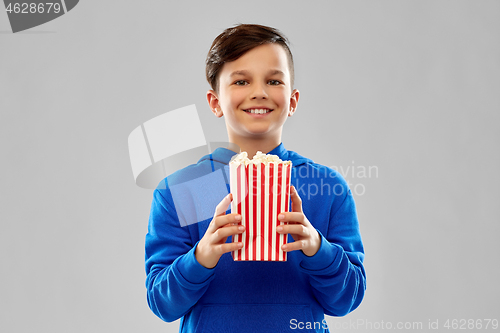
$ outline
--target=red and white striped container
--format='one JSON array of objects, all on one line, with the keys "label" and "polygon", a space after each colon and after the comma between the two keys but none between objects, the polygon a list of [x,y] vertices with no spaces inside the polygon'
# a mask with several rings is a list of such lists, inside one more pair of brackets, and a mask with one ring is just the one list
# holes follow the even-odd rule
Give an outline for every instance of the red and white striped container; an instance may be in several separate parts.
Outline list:
[{"label": "red and white striped container", "polygon": [[292,166],[291,161],[277,163],[273,162],[266,163],[248,164],[230,163],[230,190],[233,196],[231,207],[231,213],[239,213],[242,217],[242,223],[246,228],[245,233],[233,235],[233,242],[243,242],[242,249],[232,252],[234,261],[287,261],[287,253],[281,250],[281,246],[287,243],[287,235],[277,233],[276,227],[283,223],[278,220],[279,212],[289,212],[290,190],[290,182]]}]

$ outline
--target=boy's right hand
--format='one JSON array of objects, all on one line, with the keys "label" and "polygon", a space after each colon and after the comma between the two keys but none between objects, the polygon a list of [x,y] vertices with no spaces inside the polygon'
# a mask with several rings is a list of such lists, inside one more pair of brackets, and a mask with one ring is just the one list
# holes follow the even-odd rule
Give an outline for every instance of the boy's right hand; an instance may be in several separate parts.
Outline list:
[{"label": "boy's right hand", "polygon": [[227,238],[232,235],[244,233],[245,227],[240,224],[241,220],[241,215],[237,214],[232,214],[226,215],[226,211],[232,200],[232,194],[230,193],[217,205],[214,216],[203,237],[199,242],[195,251],[195,256],[198,262],[203,266],[207,268],[212,268],[216,266],[221,256],[225,253],[235,251],[243,247],[242,243],[226,243]]}]

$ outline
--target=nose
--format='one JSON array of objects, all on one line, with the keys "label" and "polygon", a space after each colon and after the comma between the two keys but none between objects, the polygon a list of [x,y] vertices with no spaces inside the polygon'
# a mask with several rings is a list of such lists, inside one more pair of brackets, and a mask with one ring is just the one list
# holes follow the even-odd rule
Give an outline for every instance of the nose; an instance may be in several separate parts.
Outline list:
[{"label": "nose", "polygon": [[267,86],[268,85],[260,83],[256,83],[253,85],[253,89],[251,93],[251,98],[254,99],[264,99],[268,98],[267,91],[266,92]]}]

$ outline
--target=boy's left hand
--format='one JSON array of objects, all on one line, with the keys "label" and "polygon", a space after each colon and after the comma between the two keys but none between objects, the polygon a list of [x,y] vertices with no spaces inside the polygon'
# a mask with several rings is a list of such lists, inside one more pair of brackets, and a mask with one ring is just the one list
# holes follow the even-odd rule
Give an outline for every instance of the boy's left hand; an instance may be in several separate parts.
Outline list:
[{"label": "boy's left hand", "polygon": [[[318,232],[307,219],[302,210],[302,201],[297,192],[294,186],[291,186],[292,211],[280,213],[278,217],[279,221],[288,222],[288,225],[281,225],[277,227],[278,233],[283,234],[291,234],[291,235],[295,241],[291,243],[285,244],[282,246],[282,250],[286,252],[297,250],[301,250],[307,256],[312,256],[316,254],[320,247],[321,243],[321,239]],[[283,219],[279,217],[283,215]]]}]

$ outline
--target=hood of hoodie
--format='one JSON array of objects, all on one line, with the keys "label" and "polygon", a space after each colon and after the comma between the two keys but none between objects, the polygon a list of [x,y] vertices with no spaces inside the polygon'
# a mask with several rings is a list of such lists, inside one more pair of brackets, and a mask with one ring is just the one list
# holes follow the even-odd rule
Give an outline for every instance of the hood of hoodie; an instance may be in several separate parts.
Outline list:
[{"label": "hood of hoodie", "polygon": [[[229,149],[219,147],[211,154],[205,155],[195,164],[190,165],[173,173],[160,182],[157,189],[163,189],[174,186],[184,184],[185,187],[188,183],[194,188],[197,186],[203,186],[209,188],[215,188],[217,184],[221,181],[225,184],[220,191],[221,193],[226,191],[226,184],[229,188],[229,174],[228,165],[232,157],[238,153]],[[306,158],[293,151],[286,150],[282,143],[267,153],[276,155],[282,160],[288,160],[292,162],[294,168],[307,163],[315,163],[310,159]],[[219,179],[215,180],[208,175],[215,176],[220,175]],[[222,174],[218,171],[222,169]]]},{"label": "hood of hoodie", "polygon": [[[170,201],[175,210],[178,215],[181,226],[187,225],[202,221],[209,221],[213,216],[214,209],[226,195],[230,192],[229,163],[231,159],[237,153],[226,148],[218,148],[211,154],[205,155],[195,164],[190,165],[172,174],[163,180],[157,188],[166,199]],[[307,163],[313,163],[313,161],[294,152],[286,150],[282,143],[268,153],[276,155],[282,160],[288,160],[292,162],[294,168]],[[168,188],[170,191],[162,192]]]},{"label": "hood of hoodie", "polygon": [[[269,152],[267,154],[277,155],[281,160],[285,161],[287,160],[291,161],[294,167],[307,163],[314,163],[311,159],[306,158],[293,151],[287,150],[281,142],[279,145]],[[212,154],[206,155],[197,162],[200,163],[206,160],[226,165],[228,164],[233,156],[237,154],[237,153],[233,151],[226,148],[217,148]]]}]

